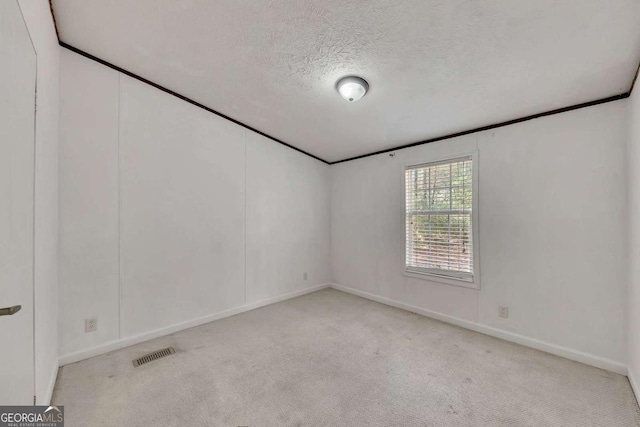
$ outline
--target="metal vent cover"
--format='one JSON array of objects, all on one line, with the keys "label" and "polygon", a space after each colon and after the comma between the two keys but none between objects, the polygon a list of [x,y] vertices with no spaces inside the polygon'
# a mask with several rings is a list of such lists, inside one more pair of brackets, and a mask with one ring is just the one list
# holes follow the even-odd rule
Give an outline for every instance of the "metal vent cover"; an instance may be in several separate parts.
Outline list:
[{"label": "metal vent cover", "polygon": [[175,350],[172,346],[167,348],[161,349],[145,355],[132,361],[134,367],[137,367],[155,360],[166,357],[170,355],[175,354]]}]

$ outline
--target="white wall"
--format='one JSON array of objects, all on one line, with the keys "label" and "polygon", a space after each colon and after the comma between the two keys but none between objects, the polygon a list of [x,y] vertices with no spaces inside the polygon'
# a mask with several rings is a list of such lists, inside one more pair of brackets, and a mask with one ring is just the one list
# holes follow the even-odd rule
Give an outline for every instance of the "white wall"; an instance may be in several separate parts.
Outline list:
[{"label": "white wall", "polygon": [[[60,351],[63,361],[75,360],[116,343],[156,333],[312,287],[330,281],[360,291],[481,326],[585,356],[587,362],[622,371],[627,361],[626,326],[626,180],[625,148],[628,101],[615,102],[396,152],[396,156],[379,155],[330,167],[124,75],[63,49],[61,56],[60,203]],[[481,290],[403,277],[402,165],[477,149],[479,153]],[[98,332],[84,333],[84,318],[98,317]],[[510,319],[497,317],[498,304],[510,307]]]},{"label": "white wall", "polygon": [[637,397],[640,398],[640,262],[640,124],[640,90],[636,87],[632,93],[629,104],[629,121],[628,152],[627,156],[629,185],[628,189],[629,217],[629,261],[628,326],[628,375]]},{"label": "white wall", "polygon": [[[60,101],[60,174],[59,314],[60,354],[119,339],[119,283],[118,154],[119,74],[95,62],[88,61],[61,48]],[[84,334],[84,318],[98,317],[98,331]]]},{"label": "white wall", "polygon": [[[397,151],[395,157],[384,154],[332,166],[332,268],[334,282],[359,291],[461,320],[468,325],[479,325],[506,332],[540,348],[563,347],[561,354],[573,353],[578,359],[623,372],[626,364],[626,201],[625,150],[627,101],[618,101],[439,142]],[[404,262],[403,165],[426,162],[439,156],[475,150],[479,151],[479,214],[481,291],[402,276]],[[510,319],[498,318],[498,305],[510,306]]]},{"label": "white wall", "polygon": [[37,54],[37,95],[35,161],[35,276],[35,391],[38,404],[45,404],[49,402],[58,368],[57,337],[57,296],[58,220],[58,133],[59,99],[59,59],[60,51],[48,0],[20,0],[19,3]]},{"label": "white wall", "polygon": [[[254,303],[272,296],[293,292],[298,288],[306,271],[308,277],[306,283],[325,283],[330,281],[330,210],[329,167],[316,160],[279,144],[275,144],[261,135],[248,131],[246,135],[246,202],[247,246],[246,295],[247,303]],[[326,187],[318,186],[322,182],[326,182]]]},{"label": "white wall", "polygon": [[121,76],[120,109],[121,286],[121,331],[123,336],[130,336],[244,305],[245,205],[245,160],[244,129],[234,124],[131,78]]},{"label": "white wall", "polygon": [[[330,215],[328,166],[113,70],[64,49],[61,54],[61,64],[60,195],[60,352],[64,363],[113,347],[114,343],[150,336],[257,304],[265,300],[304,290],[330,281]],[[84,318],[98,317],[98,332],[84,333]]]}]

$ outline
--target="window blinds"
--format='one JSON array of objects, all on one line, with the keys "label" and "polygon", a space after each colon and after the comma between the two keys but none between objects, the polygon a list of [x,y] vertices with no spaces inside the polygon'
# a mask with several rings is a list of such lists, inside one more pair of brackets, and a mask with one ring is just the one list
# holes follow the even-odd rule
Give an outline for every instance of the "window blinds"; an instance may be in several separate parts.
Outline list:
[{"label": "window blinds", "polygon": [[415,272],[435,274],[459,278],[471,281],[473,277],[472,204],[473,199],[472,190],[472,159],[468,157],[408,167],[405,171],[406,225],[406,270]]}]

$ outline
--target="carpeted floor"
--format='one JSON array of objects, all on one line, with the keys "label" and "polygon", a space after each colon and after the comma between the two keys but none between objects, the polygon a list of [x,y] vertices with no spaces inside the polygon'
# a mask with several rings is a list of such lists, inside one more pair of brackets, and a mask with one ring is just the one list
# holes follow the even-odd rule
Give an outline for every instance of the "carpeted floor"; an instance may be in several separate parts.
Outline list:
[{"label": "carpeted floor", "polygon": [[[65,405],[66,426],[367,426],[613,426],[627,427],[640,426],[640,411],[625,377],[416,315],[341,292],[328,289],[180,332],[61,368],[53,397],[54,404]],[[165,346],[175,346],[176,354],[134,369],[130,360]]]}]

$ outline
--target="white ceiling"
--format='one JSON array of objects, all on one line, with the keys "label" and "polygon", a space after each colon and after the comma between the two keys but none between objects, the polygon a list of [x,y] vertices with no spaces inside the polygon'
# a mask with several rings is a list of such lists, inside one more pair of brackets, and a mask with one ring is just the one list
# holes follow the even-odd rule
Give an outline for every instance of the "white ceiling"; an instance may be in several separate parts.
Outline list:
[{"label": "white ceiling", "polygon": [[[133,0],[53,0],[53,7],[62,41],[159,84],[329,162],[627,92],[640,61],[640,0],[351,0]],[[370,83],[370,93],[357,103],[346,103],[334,89],[335,81],[347,74],[360,75]]]}]

